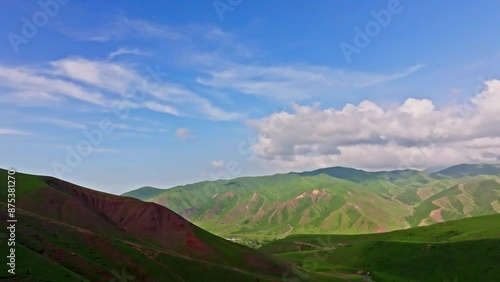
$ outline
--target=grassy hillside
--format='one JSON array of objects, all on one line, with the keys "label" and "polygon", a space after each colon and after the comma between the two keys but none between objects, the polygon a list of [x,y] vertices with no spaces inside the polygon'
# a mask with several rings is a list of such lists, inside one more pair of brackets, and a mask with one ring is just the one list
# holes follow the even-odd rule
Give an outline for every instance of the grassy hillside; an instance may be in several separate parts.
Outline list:
[{"label": "grassy hillside", "polygon": [[[16,214],[18,222],[16,227],[17,239],[17,276],[8,278],[11,281],[81,281],[124,281],[122,276],[133,276],[136,281],[279,281],[282,275],[293,272],[293,268],[282,261],[252,249],[224,240],[193,225],[165,207],[152,203],[143,202],[132,198],[116,196],[87,189],[53,178],[16,173]],[[7,189],[5,180],[0,186],[0,209],[6,210]],[[7,214],[0,213],[1,244],[4,245]],[[7,172],[0,169],[0,179],[7,179]],[[6,278],[7,271],[0,273],[0,279]]]},{"label": "grassy hillside", "polygon": [[500,213],[500,178],[488,176],[477,176],[468,179],[462,182],[436,194],[422,202],[416,209],[414,213],[409,219],[410,225],[415,226],[426,225],[438,222],[480,215]]},{"label": "grassy hillside", "polygon": [[[405,170],[382,172],[368,172],[361,170],[339,167],[327,168],[309,172],[281,174],[259,177],[245,177],[229,180],[208,181],[176,187],[162,191],[147,189],[135,190],[132,195],[140,195],[143,200],[147,194],[148,200],[168,207],[203,228],[223,237],[250,244],[254,241],[272,240],[294,234],[305,233],[348,234],[381,232],[428,224],[440,221],[494,213],[498,212],[499,197],[495,180],[500,178],[491,165],[459,165],[460,177],[451,177],[459,170],[452,168],[433,174],[412,170]],[[469,169],[471,175],[482,173],[488,176],[464,176]],[[449,200],[452,206],[444,206]],[[435,204],[438,197],[440,203]]]},{"label": "grassy hillside", "polygon": [[374,191],[370,191],[356,183],[322,174],[314,176],[303,176],[295,174],[287,174],[265,177],[241,178],[232,180],[200,183],[182,187],[173,188],[149,200],[169,207],[202,227],[227,238],[237,237],[242,238],[272,239],[294,233],[331,232],[347,233],[368,232],[379,230],[389,230],[408,227],[403,217],[411,215],[411,209],[403,203],[392,200],[390,195],[382,195]]},{"label": "grassy hillside", "polygon": [[[110,281],[114,279],[118,281],[130,281],[119,279],[127,277],[134,277],[134,281],[193,281],[199,281],[204,278],[208,281],[228,281],[232,280],[253,281],[260,279],[267,281],[275,280],[265,275],[253,274],[248,270],[238,269],[232,264],[227,266],[199,261],[174,254],[164,249],[128,236],[114,236],[110,234],[106,236],[51,220],[20,210],[18,218],[16,255],[17,259],[16,276],[9,281]],[[6,230],[5,217],[1,216],[0,228]],[[5,204],[0,202],[0,208],[5,209]],[[6,273],[2,272],[1,277],[7,278]]]},{"label": "grassy hillside", "polygon": [[500,242],[500,214],[491,215],[451,221],[428,226],[377,234],[349,235],[293,235],[281,240],[276,241],[263,246],[262,250],[290,261],[310,272],[314,272],[339,275],[357,273],[365,276],[366,281],[500,281],[500,253],[498,249]]}]

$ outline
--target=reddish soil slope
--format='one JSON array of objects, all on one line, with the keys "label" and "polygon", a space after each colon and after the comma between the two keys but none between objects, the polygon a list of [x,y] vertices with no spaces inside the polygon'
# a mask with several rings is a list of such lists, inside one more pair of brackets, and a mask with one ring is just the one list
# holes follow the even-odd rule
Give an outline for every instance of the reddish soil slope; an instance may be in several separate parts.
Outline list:
[{"label": "reddish soil slope", "polygon": [[[18,208],[41,217],[76,227],[81,229],[80,234],[90,246],[99,245],[101,249],[108,249],[101,246],[105,243],[98,240],[100,236],[126,241],[132,244],[135,239],[155,245],[158,249],[180,257],[224,265],[236,269],[270,275],[277,277],[290,270],[286,263],[254,250],[222,239],[199,228],[164,206],[127,197],[113,195],[88,189],[57,179],[43,176],[41,184],[46,186],[33,189],[18,199]],[[155,258],[156,254],[146,254]],[[111,256],[114,252],[106,252]]]}]

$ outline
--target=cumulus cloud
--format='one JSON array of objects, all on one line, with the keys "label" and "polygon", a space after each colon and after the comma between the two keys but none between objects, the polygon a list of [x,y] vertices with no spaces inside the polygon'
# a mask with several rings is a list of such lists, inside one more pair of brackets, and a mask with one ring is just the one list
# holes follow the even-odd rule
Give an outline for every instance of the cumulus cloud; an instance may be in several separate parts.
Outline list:
[{"label": "cumulus cloud", "polygon": [[309,169],[337,165],[351,166],[369,169],[420,168],[466,162],[474,162],[487,161],[500,155],[500,80],[486,81],[484,90],[462,105],[449,106],[438,109],[431,100],[409,98],[400,106],[389,108],[383,108],[373,102],[365,100],[357,105],[347,104],[341,109],[320,109],[316,107],[295,105],[292,112],[279,112],[259,120],[251,120],[246,122],[258,131],[258,138],[252,149],[263,163],[285,170],[296,169]]},{"label": "cumulus cloud", "polygon": [[216,168],[220,168],[224,167],[225,163],[223,160],[215,160],[211,162],[211,165]]}]

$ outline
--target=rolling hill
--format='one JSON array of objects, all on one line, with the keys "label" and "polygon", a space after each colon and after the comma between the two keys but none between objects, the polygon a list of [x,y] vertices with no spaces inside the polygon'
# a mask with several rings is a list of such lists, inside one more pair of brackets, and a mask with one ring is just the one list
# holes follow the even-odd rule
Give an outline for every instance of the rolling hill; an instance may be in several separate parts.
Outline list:
[{"label": "rolling hill", "polygon": [[498,249],[500,242],[500,214],[489,215],[457,220],[427,226],[376,234],[350,235],[294,235],[270,243],[259,249],[294,263],[305,272],[297,275],[303,280],[312,272],[335,275],[339,276],[357,274],[364,276],[364,281],[434,281],[438,282],[449,281],[500,281],[500,253]]},{"label": "rolling hill", "polygon": [[[293,268],[283,261],[249,248],[220,238],[197,227],[170,210],[157,204],[144,202],[133,198],[117,196],[91,190],[54,178],[16,173],[16,250],[17,264],[15,277],[8,277],[6,270],[0,274],[0,280],[19,281],[232,281],[279,281],[284,274],[293,272]],[[7,188],[2,183],[0,209],[7,212]],[[3,211],[0,215],[0,229],[6,231],[8,215]],[[7,172],[0,169],[0,179],[7,179]],[[2,236],[0,243],[4,246],[6,236]]]},{"label": "rolling hill", "polygon": [[324,233],[347,234],[382,232],[428,224],[440,221],[494,213],[498,212],[499,191],[498,182],[500,178],[494,165],[461,165],[430,174],[414,170],[371,172],[351,168],[335,167],[300,173],[292,173],[258,177],[244,177],[228,180],[206,181],[162,190],[140,189],[125,194],[166,206],[203,228],[220,236],[252,245],[257,241],[272,240],[293,234]]},{"label": "rolling hill", "polygon": [[156,188],[148,186],[145,186],[133,191],[131,191],[122,195],[123,196],[131,197],[139,199],[149,199],[165,191],[162,189]]}]

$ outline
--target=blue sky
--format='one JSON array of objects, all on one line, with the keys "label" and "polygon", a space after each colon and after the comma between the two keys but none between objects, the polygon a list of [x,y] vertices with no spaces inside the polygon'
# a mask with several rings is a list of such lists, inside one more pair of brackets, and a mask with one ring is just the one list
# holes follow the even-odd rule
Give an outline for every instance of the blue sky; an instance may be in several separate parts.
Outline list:
[{"label": "blue sky", "polygon": [[114,193],[120,193],[145,185],[165,187],[202,180],[314,169],[325,166],[344,165],[372,170],[433,167],[463,162],[494,162],[500,160],[500,133],[497,127],[500,97],[499,1],[357,1],[157,1],[140,4],[136,1],[43,1],[7,1],[0,12],[0,34],[4,34],[0,48],[0,105],[3,117],[0,121],[0,167],[17,169],[24,172],[56,176],[89,187]]}]

